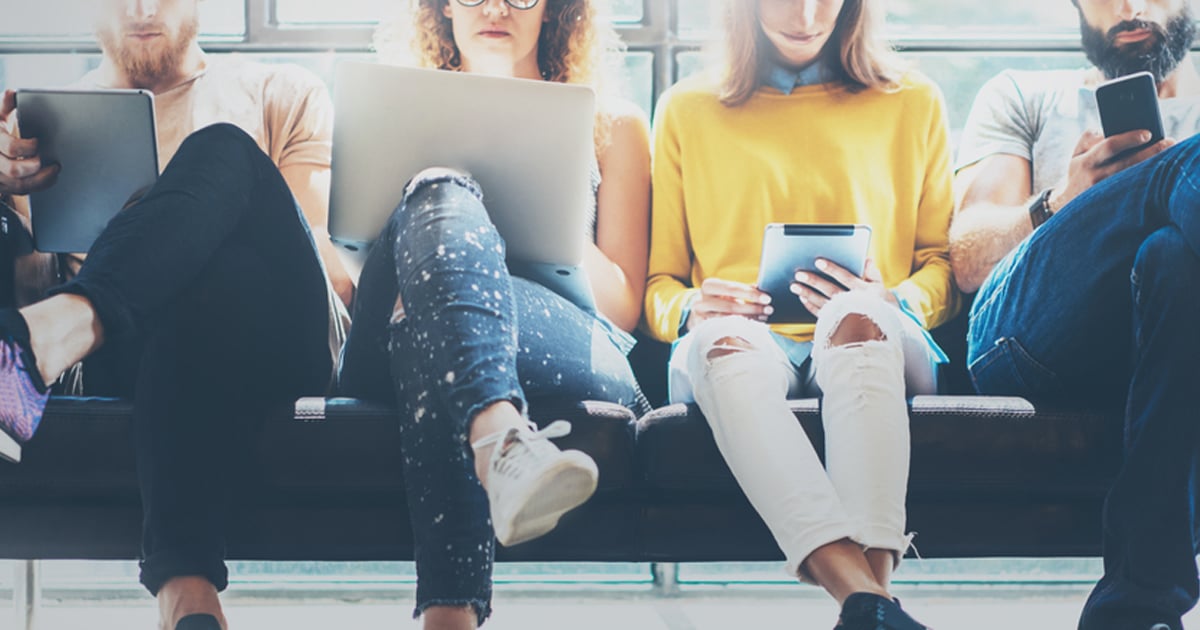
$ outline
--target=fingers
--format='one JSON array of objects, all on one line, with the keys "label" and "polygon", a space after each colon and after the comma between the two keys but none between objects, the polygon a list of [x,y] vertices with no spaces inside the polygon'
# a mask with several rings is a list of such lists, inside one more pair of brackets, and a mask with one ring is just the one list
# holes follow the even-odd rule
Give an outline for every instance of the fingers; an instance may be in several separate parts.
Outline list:
[{"label": "fingers", "polygon": [[1088,161],[1092,167],[1106,167],[1118,156],[1128,150],[1134,149],[1143,145],[1150,140],[1151,136],[1150,132],[1145,130],[1136,130],[1111,136],[1098,143],[1090,150],[1091,154]]},{"label": "fingers", "polygon": [[1176,143],[1173,139],[1165,139],[1129,154],[1118,159],[1112,160],[1104,165],[1099,171],[1103,178],[1121,171],[1135,165],[1168,149]]},{"label": "fingers", "polygon": [[791,290],[799,296],[799,289],[803,287],[811,289],[826,297],[832,297],[847,290],[847,287],[841,285],[814,272],[800,271],[794,275],[795,282],[791,284]]},{"label": "fingers", "polygon": [[829,301],[830,298],[824,295],[804,284],[795,283],[791,285],[791,291],[798,296],[803,306],[812,314],[819,317],[820,312]]},{"label": "fingers", "polygon": [[770,305],[770,296],[750,285],[716,278],[708,278],[701,285],[701,297],[692,304],[692,313],[701,320],[721,316],[740,316],[761,321],[765,321],[775,311]]},{"label": "fingers", "polygon": [[1073,157],[1081,156],[1091,150],[1104,139],[1103,135],[1098,131],[1089,129],[1082,134],[1074,148]]},{"label": "fingers", "polygon": [[701,285],[701,293],[708,297],[716,297],[731,300],[740,300],[748,302],[760,302],[767,305],[770,300],[769,296],[751,285],[717,278],[707,278]]},{"label": "fingers", "polygon": [[3,96],[0,100],[0,122],[5,122],[10,114],[16,109],[16,94],[14,90],[8,89],[3,92]]},{"label": "fingers", "polygon": [[8,133],[0,128],[0,158],[17,160],[30,158],[36,156],[38,151],[38,144],[35,138],[22,139]]},{"label": "fingers", "polygon": [[20,178],[13,178],[0,173],[0,192],[16,195],[24,195],[45,189],[53,185],[56,180],[60,170],[60,166],[56,164],[41,169],[31,176]]}]

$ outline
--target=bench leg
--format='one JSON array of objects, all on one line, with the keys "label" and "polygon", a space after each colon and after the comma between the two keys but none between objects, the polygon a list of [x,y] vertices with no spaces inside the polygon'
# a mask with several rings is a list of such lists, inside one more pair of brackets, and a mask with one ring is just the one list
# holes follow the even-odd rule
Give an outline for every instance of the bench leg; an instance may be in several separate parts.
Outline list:
[{"label": "bench leg", "polygon": [[40,563],[36,560],[22,560],[13,562],[14,570],[14,583],[13,596],[16,621],[14,628],[21,630],[33,630],[36,626],[36,618],[41,602]]},{"label": "bench leg", "polygon": [[655,593],[660,596],[671,596],[679,594],[678,569],[678,564],[673,562],[661,563],[651,563],[651,569],[653,576],[653,588]]}]

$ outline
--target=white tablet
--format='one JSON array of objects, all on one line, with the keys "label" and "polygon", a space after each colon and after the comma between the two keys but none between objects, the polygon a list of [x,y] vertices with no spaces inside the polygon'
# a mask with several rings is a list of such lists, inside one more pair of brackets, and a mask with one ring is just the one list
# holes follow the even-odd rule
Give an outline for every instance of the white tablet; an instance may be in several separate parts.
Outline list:
[{"label": "white tablet", "polygon": [[152,93],[142,90],[17,90],[17,116],[21,137],[38,139],[39,154],[44,164],[56,163],[62,166],[56,183],[48,189],[30,194],[29,198],[34,245],[38,251],[57,253],[86,253],[108,223],[127,203],[145,193],[155,182],[159,174]]},{"label": "white tablet", "polygon": [[817,320],[803,305],[798,296],[789,290],[796,272],[801,270],[820,275],[836,283],[832,278],[816,269],[815,263],[818,258],[826,259],[860,276],[864,273],[871,233],[869,226],[849,224],[793,224],[771,223],[765,228],[757,287],[771,296],[774,310],[767,323],[811,323]]}]

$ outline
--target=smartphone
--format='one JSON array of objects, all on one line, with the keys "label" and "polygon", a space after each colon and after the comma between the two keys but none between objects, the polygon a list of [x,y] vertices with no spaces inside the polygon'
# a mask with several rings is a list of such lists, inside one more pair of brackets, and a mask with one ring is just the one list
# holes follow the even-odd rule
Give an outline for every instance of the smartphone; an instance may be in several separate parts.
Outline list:
[{"label": "smartphone", "polygon": [[1115,160],[1160,141],[1165,137],[1159,106],[1156,84],[1152,74],[1148,72],[1140,72],[1105,82],[1096,88],[1095,95],[1103,132],[1106,137],[1136,130],[1148,130],[1151,134],[1151,139],[1143,145],[1129,149],[1114,157]]}]

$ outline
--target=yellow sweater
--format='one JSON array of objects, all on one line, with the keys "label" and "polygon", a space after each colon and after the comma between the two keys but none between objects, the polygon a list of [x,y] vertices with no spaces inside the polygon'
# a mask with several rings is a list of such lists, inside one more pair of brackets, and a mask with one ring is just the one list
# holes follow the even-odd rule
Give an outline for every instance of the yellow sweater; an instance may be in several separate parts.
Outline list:
[{"label": "yellow sweater", "polygon": [[[928,329],[954,316],[959,306],[949,266],[947,233],[952,213],[951,171],[944,103],[937,87],[921,74],[909,73],[896,93],[868,90],[857,93],[821,85],[798,87],[790,96],[765,86],[740,108],[722,106],[710,81],[699,78],[683,81],[666,92],[658,104],[654,129],[653,202],[649,274],[645,303],[646,327],[652,336],[665,342],[677,339],[682,310],[705,278],[714,277],[751,284],[756,283],[763,229],[767,223],[862,223],[872,226],[871,252],[887,287],[894,289]],[[777,325],[773,330],[800,340],[811,339],[813,325]]]}]

